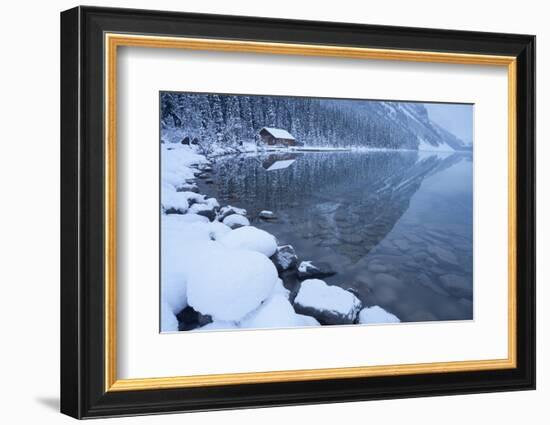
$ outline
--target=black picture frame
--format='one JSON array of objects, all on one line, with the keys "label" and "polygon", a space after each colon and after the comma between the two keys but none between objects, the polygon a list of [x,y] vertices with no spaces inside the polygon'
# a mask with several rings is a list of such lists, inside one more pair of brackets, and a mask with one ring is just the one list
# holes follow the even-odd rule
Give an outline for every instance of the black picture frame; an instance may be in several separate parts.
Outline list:
[{"label": "black picture frame", "polygon": [[[61,412],[76,418],[81,418],[306,404],[535,389],[535,37],[531,35],[474,32],[261,18],[91,7],[78,7],[61,12]],[[517,367],[512,369],[288,382],[111,392],[105,392],[104,291],[104,156],[104,32],[130,33],[288,43],[302,43],[339,46],[514,56],[517,60]]]}]

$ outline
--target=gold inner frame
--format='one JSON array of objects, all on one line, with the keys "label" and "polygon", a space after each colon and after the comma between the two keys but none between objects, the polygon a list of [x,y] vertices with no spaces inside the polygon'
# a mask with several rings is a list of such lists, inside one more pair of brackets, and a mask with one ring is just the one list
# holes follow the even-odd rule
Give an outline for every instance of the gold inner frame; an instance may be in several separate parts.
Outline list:
[{"label": "gold inner frame", "polygon": [[[208,39],[169,37],[107,33],[104,40],[105,52],[105,199],[105,362],[105,391],[123,391],[278,382],[417,374],[491,370],[515,368],[517,363],[516,354],[516,266],[517,243],[516,224],[516,90],[516,57],[470,54],[331,46]],[[221,374],[129,379],[118,379],[116,370],[117,358],[116,290],[117,265],[116,222],[116,195],[117,77],[117,48],[121,46],[240,52],[271,54],[317,56],[400,61],[502,66],[507,68],[508,76],[508,356],[504,359],[370,366]]]}]

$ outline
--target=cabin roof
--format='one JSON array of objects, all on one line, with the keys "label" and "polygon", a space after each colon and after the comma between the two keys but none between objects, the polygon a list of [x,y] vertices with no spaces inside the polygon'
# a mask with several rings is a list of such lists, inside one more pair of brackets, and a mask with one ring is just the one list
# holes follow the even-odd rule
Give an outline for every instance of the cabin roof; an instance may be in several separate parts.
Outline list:
[{"label": "cabin roof", "polygon": [[283,129],[265,127],[261,130],[265,130],[269,133],[275,138],[280,139],[286,139],[295,140],[295,139],[290,133]]}]

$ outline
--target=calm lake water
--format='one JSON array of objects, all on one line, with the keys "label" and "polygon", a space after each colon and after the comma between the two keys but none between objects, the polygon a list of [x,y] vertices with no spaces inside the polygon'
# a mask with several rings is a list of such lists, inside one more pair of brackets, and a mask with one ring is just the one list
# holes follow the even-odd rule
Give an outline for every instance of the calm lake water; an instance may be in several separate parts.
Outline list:
[{"label": "calm lake water", "polygon": [[[275,234],[280,244],[292,244],[301,260],[323,261],[330,264],[337,274],[325,280],[329,283],[353,290],[366,306],[378,305],[395,314],[403,321],[464,320],[473,318],[472,245],[472,154],[437,154],[410,152],[321,152],[298,154],[271,154],[259,156],[237,156],[218,158],[213,166],[213,185],[200,182],[201,192],[217,198],[222,205],[229,204],[247,209],[253,225]],[[267,222],[257,218],[257,214],[263,209],[273,211],[279,219]],[[295,294],[300,283],[291,276],[284,276],[285,286]],[[288,164],[294,160],[288,168],[276,169],[280,165]]]}]

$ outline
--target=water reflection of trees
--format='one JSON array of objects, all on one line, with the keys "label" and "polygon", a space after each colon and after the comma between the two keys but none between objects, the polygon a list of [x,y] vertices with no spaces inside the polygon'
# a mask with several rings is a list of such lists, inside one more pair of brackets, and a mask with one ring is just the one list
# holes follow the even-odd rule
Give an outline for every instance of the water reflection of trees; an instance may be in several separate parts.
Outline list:
[{"label": "water reflection of trees", "polygon": [[388,152],[360,153],[313,153],[292,157],[296,160],[289,168],[267,172],[264,165],[279,160],[289,159],[288,155],[279,157],[275,156],[226,158],[218,161],[216,168],[219,185],[218,198],[226,203],[231,203],[248,208],[252,215],[264,208],[278,212],[287,211],[295,223],[299,223],[321,243],[355,259],[363,257],[387,235],[408,208],[412,197],[427,176],[436,174],[461,160],[462,154],[452,154],[445,157],[434,155],[421,157],[418,152]]}]

